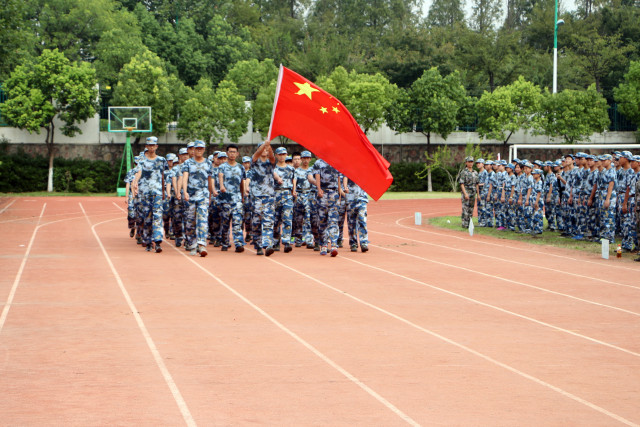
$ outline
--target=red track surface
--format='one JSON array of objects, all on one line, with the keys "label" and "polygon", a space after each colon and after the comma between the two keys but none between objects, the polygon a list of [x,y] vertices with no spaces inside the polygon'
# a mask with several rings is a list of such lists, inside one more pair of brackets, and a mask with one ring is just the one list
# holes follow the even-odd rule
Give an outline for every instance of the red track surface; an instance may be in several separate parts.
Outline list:
[{"label": "red track surface", "polygon": [[22,198],[0,200],[0,231],[5,242],[0,249],[0,425],[385,425],[640,425],[640,269],[638,264],[614,259],[606,261],[587,254],[413,225],[414,211],[429,215],[458,214],[460,200],[385,201],[369,204],[371,250],[365,254],[342,250],[337,258],[322,257],[306,248],[259,258],[250,251],[240,254],[211,249],[207,258],[191,257],[166,242],[163,254],[146,253],[127,236],[123,198]]}]

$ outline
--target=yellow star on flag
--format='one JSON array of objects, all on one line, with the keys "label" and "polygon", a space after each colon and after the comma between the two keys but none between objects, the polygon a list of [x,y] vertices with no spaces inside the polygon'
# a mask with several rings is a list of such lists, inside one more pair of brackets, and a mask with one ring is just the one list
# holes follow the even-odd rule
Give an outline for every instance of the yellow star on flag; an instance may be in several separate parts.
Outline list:
[{"label": "yellow star on flag", "polygon": [[340,112],[340,110],[336,107],[332,107],[332,112],[333,110],[336,114]]},{"label": "yellow star on flag", "polygon": [[306,95],[311,101],[312,97],[312,93],[319,90],[312,87],[311,86],[310,84],[306,82],[303,84],[296,82],[293,83],[299,88],[299,91],[295,94],[298,95]]},{"label": "yellow star on flag", "polygon": [[322,113],[322,114],[326,114],[328,111],[326,107],[321,107],[320,110]]}]

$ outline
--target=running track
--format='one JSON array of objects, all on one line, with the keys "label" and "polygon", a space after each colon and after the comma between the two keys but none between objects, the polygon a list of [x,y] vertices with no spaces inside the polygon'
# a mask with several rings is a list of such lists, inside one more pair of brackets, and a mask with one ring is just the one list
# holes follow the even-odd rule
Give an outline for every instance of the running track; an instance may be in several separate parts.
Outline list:
[{"label": "running track", "polygon": [[640,265],[624,260],[604,260],[582,253],[413,225],[414,211],[429,216],[459,213],[459,200],[384,201],[369,204],[371,250],[366,254],[342,250],[337,258],[322,257],[306,248],[259,258],[248,250],[243,255],[211,249],[207,258],[192,257],[166,243],[162,254],[146,253],[128,237],[123,198],[0,198],[0,270],[0,425],[201,425],[391,426],[414,425],[640,425]]}]

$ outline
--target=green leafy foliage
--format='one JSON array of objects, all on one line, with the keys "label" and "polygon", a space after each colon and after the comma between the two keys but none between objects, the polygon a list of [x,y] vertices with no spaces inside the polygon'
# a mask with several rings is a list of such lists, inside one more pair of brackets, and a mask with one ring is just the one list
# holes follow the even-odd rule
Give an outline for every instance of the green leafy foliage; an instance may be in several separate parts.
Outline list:
[{"label": "green leafy foliage", "polygon": [[619,85],[615,90],[615,98],[618,103],[620,111],[633,122],[640,126],[640,61],[632,61],[628,71],[624,77],[624,82]]}]

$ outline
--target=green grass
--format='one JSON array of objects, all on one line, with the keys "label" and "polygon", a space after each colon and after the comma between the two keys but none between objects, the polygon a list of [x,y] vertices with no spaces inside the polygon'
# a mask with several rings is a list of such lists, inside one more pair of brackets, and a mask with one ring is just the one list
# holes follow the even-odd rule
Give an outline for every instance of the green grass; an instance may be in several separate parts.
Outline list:
[{"label": "green grass", "polygon": [[387,192],[382,196],[380,200],[397,200],[420,199],[443,199],[460,198],[460,193],[458,192],[455,193],[451,192]]},{"label": "green grass", "polygon": [[[474,234],[494,237],[500,239],[522,241],[538,245],[550,246],[567,249],[582,251],[595,254],[601,254],[601,243],[574,240],[570,238],[561,237],[559,232],[544,231],[539,237],[533,237],[530,235],[520,234],[506,230],[499,231],[494,228],[476,227],[474,229]],[[458,216],[443,216],[428,219],[429,224],[437,227],[459,231],[468,235],[468,230],[461,228],[461,218]],[[615,258],[615,254],[617,247],[617,243],[610,246],[610,256]],[[623,253],[622,258],[632,259],[638,256],[634,254]],[[545,218],[544,223],[546,229],[547,223]],[[478,220],[474,218],[474,226]]]},{"label": "green grass", "polygon": [[0,193],[0,197],[58,197],[62,196],[69,197],[115,197],[117,193],[76,193],[58,192],[54,192],[50,193],[45,191],[38,192],[11,193]]}]

